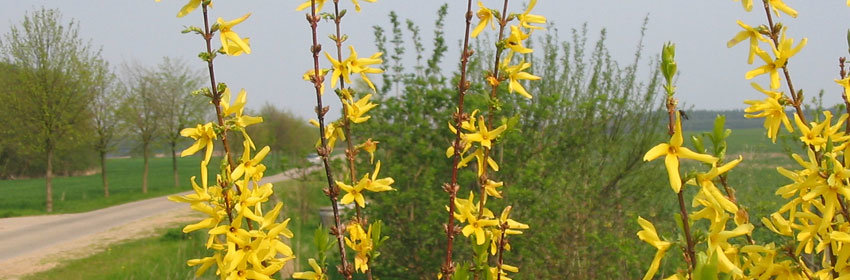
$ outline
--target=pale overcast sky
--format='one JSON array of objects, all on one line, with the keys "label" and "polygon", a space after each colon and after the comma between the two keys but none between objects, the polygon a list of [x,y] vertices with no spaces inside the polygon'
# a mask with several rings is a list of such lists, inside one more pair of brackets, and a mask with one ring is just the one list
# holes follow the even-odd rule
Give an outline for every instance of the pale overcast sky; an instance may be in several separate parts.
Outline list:
[{"label": "pale overcast sky", "polygon": [[[555,24],[565,39],[570,29],[587,22],[593,40],[601,28],[608,28],[609,47],[614,57],[623,62],[629,61],[639,37],[639,27],[645,15],[650,17],[645,43],[647,50],[654,54],[659,52],[664,41],[674,41],[677,45],[677,58],[681,75],[678,81],[679,99],[700,109],[741,109],[745,99],[762,99],[763,95],[751,89],[743,73],[760,65],[759,58],[754,65],[746,65],[747,43],[728,50],[725,43],[740,30],[735,21],[741,19],[753,25],[765,22],[764,14],[757,4],[753,12],[745,13],[738,2],[730,0],[604,0],[588,1],[540,0],[533,13],[544,15]],[[312,59],[309,55],[310,31],[302,13],[293,10],[302,0],[270,1],[258,0],[214,1],[213,17],[235,18],[251,11],[253,15],[235,29],[239,34],[251,38],[252,54],[235,58],[225,57],[216,60],[217,79],[226,82],[233,88],[247,88],[249,95],[249,107],[257,108],[266,101],[287,109],[304,118],[314,117],[315,96],[309,85],[300,76],[311,67]],[[200,25],[201,14],[198,10],[183,18],[175,18],[176,13],[187,0],[167,0],[157,3],[152,0],[42,0],[38,1],[7,1],[0,11],[0,32],[7,33],[11,25],[19,24],[25,12],[43,7],[60,9],[66,20],[73,18],[81,22],[81,35],[102,48],[104,56],[113,66],[132,59],[153,66],[164,56],[187,59],[201,69],[205,66],[195,55],[204,47],[199,37],[178,33],[186,25]],[[784,15],[780,19],[790,27],[788,35],[798,40],[804,34],[810,42],[791,62],[790,69],[796,87],[804,89],[810,96],[822,88],[827,89],[830,103],[839,102],[838,87],[833,81],[837,74],[837,56],[848,56],[845,36],[850,24],[850,9],[843,0],[784,0],[801,14],[796,20]],[[436,11],[441,4],[448,1],[450,11],[446,24],[450,52],[443,64],[444,69],[455,69],[458,57],[457,43],[463,34],[463,15],[466,0],[380,0],[376,3],[361,2],[363,12],[354,14],[350,1],[342,0],[340,4],[352,11],[344,20],[343,31],[351,36],[349,42],[364,56],[375,51],[371,26],[378,24],[386,27],[389,22],[387,14],[394,9],[402,19],[411,19],[421,26],[426,48],[430,46],[431,34]],[[327,50],[331,50],[329,23],[325,22],[320,39]],[[512,10],[520,10],[525,1],[511,1]],[[485,5],[495,7],[502,1],[484,0]]]}]

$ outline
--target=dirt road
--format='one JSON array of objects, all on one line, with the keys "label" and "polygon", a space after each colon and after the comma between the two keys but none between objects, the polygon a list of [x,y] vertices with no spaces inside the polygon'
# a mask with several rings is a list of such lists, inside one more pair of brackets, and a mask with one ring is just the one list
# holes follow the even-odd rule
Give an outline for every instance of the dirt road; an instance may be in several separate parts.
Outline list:
[{"label": "dirt road", "polygon": [[[196,220],[199,214],[190,210],[187,204],[171,202],[164,196],[82,213],[19,217],[0,219],[0,279],[12,279],[31,273],[48,269],[56,265],[60,260],[83,257],[103,250],[107,245],[120,241],[145,237],[153,235],[157,229]],[[300,171],[290,170],[283,173],[265,177],[261,183],[282,181],[289,179]],[[317,168],[312,166],[307,172]]]}]

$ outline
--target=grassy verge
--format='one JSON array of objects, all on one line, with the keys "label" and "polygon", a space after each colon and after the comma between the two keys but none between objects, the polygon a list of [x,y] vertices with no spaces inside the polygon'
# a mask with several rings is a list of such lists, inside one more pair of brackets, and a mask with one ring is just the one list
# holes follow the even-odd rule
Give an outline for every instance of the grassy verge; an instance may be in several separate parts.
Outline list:
[{"label": "grassy verge", "polygon": [[[201,232],[189,234],[183,234],[180,228],[166,230],[162,236],[141,239],[118,244],[108,247],[106,251],[81,259],[70,261],[60,266],[50,270],[26,276],[22,279],[94,279],[193,279],[194,270],[186,266],[186,260],[201,257],[205,254],[204,245],[206,234]],[[214,273],[208,273],[207,277],[199,279],[216,279]]]},{"label": "grassy verge", "polygon": [[[191,189],[189,181],[190,176],[199,176],[199,159],[193,156],[184,158],[178,158],[178,167],[180,182],[180,187],[174,187],[171,158],[151,158],[149,163],[148,192],[143,195],[141,186],[142,182],[143,158],[135,158],[111,159],[107,160],[107,169],[110,197],[104,197],[101,175],[97,174],[85,176],[63,177],[53,178],[53,189],[54,213],[60,213],[83,212],[143,199],[170,194]],[[6,217],[45,214],[45,179],[24,179],[22,180],[0,180],[0,190],[4,195],[0,197],[0,217]]]},{"label": "grassy verge", "polygon": [[[136,240],[110,246],[108,250],[85,258],[70,261],[50,270],[23,277],[26,279],[194,279],[194,268],[186,266],[186,260],[204,257],[210,253],[203,247],[208,237],[203,230],[184,235],[179,228],[164,230],[161,236]],[[309,269],[308,259],[317,255],[313,239],[314,232],[320,223],[318,209],[330,203],[320,190],[327,185],[320,172],[315,172],[304,177],[275,183],[275,192],[284,204],[282,218],[292,218],[289,227],[295,235],[290,243],[298,258],[294,261],[300,265],[295,271]],[[217,279],[213,268],[199,279]],[[264,205],[272,208],[275,204],[270,201]],[[328,260],[334,260],[331,255]],[[330,267],[336,267],[333,262]]]}]

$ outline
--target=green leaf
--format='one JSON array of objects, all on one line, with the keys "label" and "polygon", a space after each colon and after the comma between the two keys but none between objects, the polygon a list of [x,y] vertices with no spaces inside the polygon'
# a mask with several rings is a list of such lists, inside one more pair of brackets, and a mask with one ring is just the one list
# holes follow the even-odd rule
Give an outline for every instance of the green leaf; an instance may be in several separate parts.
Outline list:
[{"label": "green leaf", "polygon": [[203,35],[204,34],[201,28],[200,28],[196,26],[186,26],[184,30],[183,30],[180,32],[184,34],[189,33],[195,33],[201,35]]},{"label": "green leaf", "polygon": [[205,62],[208,62],[215,56],[205,51],[204,52],[200,52],[198,55],[199,58]]},{"label": "green leaf", "polygon": [[316,247],[320,249],[321,250],[327,247],[326,231],[323,227],[322,225],[319,225],[314,233],[314,241],[316,245]]},{"label": "green leaf", "polygon": [[701,138],[696,136],[697,135],[692,135],[691,137],[691,141],[697,153],[705,154],[705,150],[703,142]]},{"label": "green leaf", "polygon": [[717,115],[714,122],[713,132],[714,136],[713,138],[716,140],[721,140],[725,138],[724,132],[725,120],[725,115]]},{"label": "green leaf", "polygon": [[454,274],[450,279],[455,280],[469,280],[470,278],[470,265],[467,263],[462,263],[456,267]]},{"label": "green leaf", "polygon": [[[219,84],[218,82],[217,88],[218,94],[223,94],[227,88],[228,88],[226,83],[220,82]],[[230,100],[227,100],[227,102],[230,102]]]},{"label": "green leaf", "polygon": [[484,279],[493,280],[497,279],[496,278],[496,277],[489,268],[489,266],[486,266],[482,267],[484,274]]},{"label": "green leaf", "polygon": [[729,129],[725,129],[725,115],[718,115],[715,119],[714,125],[712,133],[710,137],[714,148],[714,155],[722,159],[725,155],[727,148],[726,138],[733,132]]},{"label": "green leaf", "polygon": [[662,51],[662,60],[661,67],[662,73],[665,78],[666,82],[665,88],[667,92],[668,96],[672,96],[674,92],[675,88],[673,86],[674,75],[676,74],[677,70],[677,66],[675,60],[675,46],[672,42],[668,42],[663,45]]},{"label": "green leaf", "polygon": [[718,280],[718,259],[716,254],[712,254],[710,258],[703,252],[699,252],[697,255],[697,262],[696,266],[694,270],[694,280]]}]

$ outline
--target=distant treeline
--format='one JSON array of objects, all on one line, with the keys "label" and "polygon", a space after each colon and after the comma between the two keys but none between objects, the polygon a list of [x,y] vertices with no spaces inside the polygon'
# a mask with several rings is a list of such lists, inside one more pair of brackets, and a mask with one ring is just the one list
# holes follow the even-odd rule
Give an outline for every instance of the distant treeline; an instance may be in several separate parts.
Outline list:
[{"label": "distant treeline", "polygon": [[716,116],[721,115],[726,115],[726,127],[732,129],[736,129],[759,128],[763,127],[763,119],[759,118],[746,118],[744,110],[693,110],[684,112],[687,117],[683,124],[683,129],[691,131],[708,131],[712,130]]},{"label": "distant treeline", "polygon": [[[726,115],[726,120],[725,127],[733,129],[763,128],[764,118],[746,118],[744,110],[690,110],[685,112],[687,119],[683,124],[683,130],[690,131],[710,131],[713,127],[714,121],[717,115]],[[822,116],[814,116],[813,111],[808,107],[803,111],[809,121],[824,117]],[[837,117],[846,111],[838,106],[834,106],[828,109]],[[793,122],[793,112],[789,110],[785,112],[789,117],[789,121]]]}]

